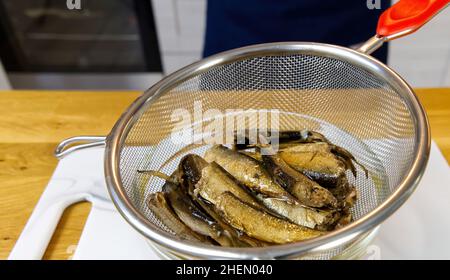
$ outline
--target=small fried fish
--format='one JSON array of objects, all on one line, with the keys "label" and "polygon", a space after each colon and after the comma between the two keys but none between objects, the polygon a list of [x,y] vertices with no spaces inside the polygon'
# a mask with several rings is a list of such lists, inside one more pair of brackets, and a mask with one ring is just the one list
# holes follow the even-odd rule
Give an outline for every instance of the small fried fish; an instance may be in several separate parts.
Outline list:
[{"label": "small fried fish", "polygon": [[329,207],[336,208],[338,204],[337,200],[330,191],[324,188],[301,173],[291,168],[279,155],[263,155],[262,157],[265,166],[276,182],[298,199],[300,203],[307,206],[320,208],[323,207]]},{"label": "small fried fish", "polygon": [[256,200],[256,199],[240,186],[237,183],[225,170],[216,163],[212,162],[202,170],[202,174],[201,178],[195,186],[194,194],[199,195],[211,203],[215,204],[218,197],[223,193],[228,191],[232,193],[240,199],[249,204],[257,208],[261,208],[260,204]]},{"label": "small fried fish", "polygon": [[215,145],[205,153],[205,159],[209,162],[216,162],[221,166],[236,179],[254,192],[264,194],[269,197],[278,198],[293,204],[298,203],[294,197],[272,180],[271,176],[263,167],[262,163],[246,155],[219,145]]},{"label": "small fried fish", "polygon": [[305,240],[320,236],[324,233],[323,232],[303,227],[275,217],[265,212],[256,209],[240,200],[230,192],[226,192],[219,196],[216,206],[224,218],[229,224],[250,236],[266,242],[281,244]]},{"label": "small fried fish", "polygon": [[212,244],[206,237],[193,231],[181,221],[173,211],[167,201],[164,193],[158,192],[149,195],[147,202],[147,206],[160,221],[172,231],[176,234],[176,236],[183,240]]},{"label": "small fried fish", "polygon": [[233,242],[225,232],[223,228],[211,217],[198,207],[194,203],[181,189],[180,187],[169,182],[168,182],[163,186],[163,190],[166,194],[166,197],[172,208],[178,217],[184,224],[197,233],[210,237],[222,246],[229,247],[233,246]]}]

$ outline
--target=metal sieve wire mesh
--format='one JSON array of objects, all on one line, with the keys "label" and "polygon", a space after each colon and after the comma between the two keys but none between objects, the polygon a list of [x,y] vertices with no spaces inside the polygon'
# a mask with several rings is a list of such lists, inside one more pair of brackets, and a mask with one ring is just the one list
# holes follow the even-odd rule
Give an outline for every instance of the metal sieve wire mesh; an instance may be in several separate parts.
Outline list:
[{"label": "metal sieve wire mesh", "polygon": [[[161,229],[168,231],[160,221],[154,217],[145,202],[149,193],[159,191],[163,183],[161,179],[137,173],[137,170],[148,169],[158,170],[168,174],[174,171],[180,158],[189,152],[203,155],[209,144],[175,143],[170,137],[177,124],[171,117],[172,112],[182,107],[193,115],[195,102],[201,101],[202,112],[215,108],[217,114],[226,112],[227,109],[255,110],[276,109],[278,113],[280,130],[296,130],[309,129],[323,133],[329,140],[348,149],[370,172],[369,179],[365,178],[359,169],[357,178],[348,176],[359,192],[359,199],[353,210],[354,218],[358,219],[368,213],[384,201],[395,189],[410,168],[416,143],[414,118],[395,88],[387,81],[349,62],[325,56],[297,53],[288,53],[279,55],[267,55],[245,58],[213,67],[180,83],[162,94],[142,110],[123,141],[120,151],[120,174],[123,186],[128,197],[136,209]],[[347,246],[341,246],[320,255],[319,258],[330,258],[342,252]],[[191,126],[193,130],[206,127],[210,121],[204,120]]]}]

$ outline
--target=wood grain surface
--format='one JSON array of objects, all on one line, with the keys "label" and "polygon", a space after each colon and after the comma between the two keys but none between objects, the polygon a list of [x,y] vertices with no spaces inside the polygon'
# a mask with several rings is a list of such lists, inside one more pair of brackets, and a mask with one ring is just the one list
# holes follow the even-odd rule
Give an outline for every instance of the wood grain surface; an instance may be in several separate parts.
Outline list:
[{"label": "wood grain surface", "polygon": [[[57,162],[53,155],[54,148],[62,139],[77,135],[106,135],[124,110],[140,93],[132,91],[116,92],[39,91],[0,91],[0,255],[0,259],[7,258],[56,166]],[[431,126],[432,135],[449,163],[450,161],[450,89],[417,89],[416,91],[427,112]],[[90,208],[89,203],[83,202],[72,206],[66,210],[50,243],[44,258],[51,259],[68,259],[73,254]]]}]

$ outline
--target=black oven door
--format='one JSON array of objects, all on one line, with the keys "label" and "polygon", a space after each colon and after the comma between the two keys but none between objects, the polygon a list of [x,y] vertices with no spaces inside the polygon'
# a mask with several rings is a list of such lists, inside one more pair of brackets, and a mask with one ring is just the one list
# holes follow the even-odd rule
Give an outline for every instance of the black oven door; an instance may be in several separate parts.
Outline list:
[{"label": "black oven door", "polygon": [[57,73],[112,73],[135,72],[162,72],[161,62],[152,8],[150,0],[74,0],[70,1],[60,0],[0,0],[0,58],[7,72],[24,73],[48,72]]}]

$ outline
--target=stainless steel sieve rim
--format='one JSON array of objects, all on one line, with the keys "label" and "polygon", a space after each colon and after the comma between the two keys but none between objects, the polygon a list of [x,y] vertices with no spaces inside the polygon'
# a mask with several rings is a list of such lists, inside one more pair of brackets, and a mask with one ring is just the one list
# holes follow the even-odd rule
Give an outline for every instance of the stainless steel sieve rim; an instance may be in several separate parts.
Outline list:
[{"label": "stainless steel sieve rim", "polygon": [[[268,258],[287,258],[328,249],[344,244],[381,223],[400,207],[413,192],[423,174],[429,156],[430,146],[430,134],[428,121],[424,110],[410,86],[394,71],[371,56],[348,48],[325,44],[302,42],[284,42],[255,45],[224,52],[205,59],[187,66],[169,75],[149,89],[131,105],[123,114],[107,137],[104,162],[107,188],[116,207],[125,220],[144,236],[164,247],[190,255],[208,258],[253,259]],[[184,81],[217,66],[246,58],[271,55],[284,55],[287,54],[307,54],[333,58],[351,63],[379,77],[399,89],[398,93],[405,102],[414,118],[416,134],[416,143],[414,159],[406,177],[402,180],[394,192],[379,206],[358,220],[343,228],[330,233],[322,237],[297,243],[278,245],[262,248],[228,248],[208,246],[195,243],[181,241],[158,228],[149,221],[136,209],[128,198],[122,185],[119,167],[120,153],[120,148],[127,134],[140,115],[162,94]]]}]

